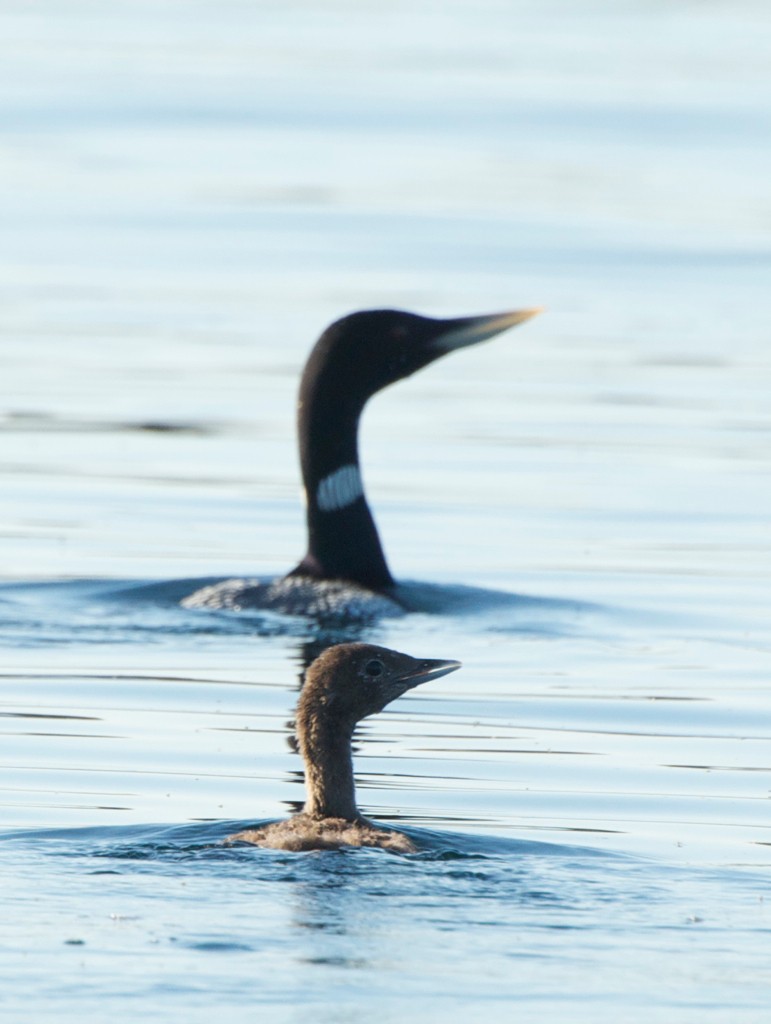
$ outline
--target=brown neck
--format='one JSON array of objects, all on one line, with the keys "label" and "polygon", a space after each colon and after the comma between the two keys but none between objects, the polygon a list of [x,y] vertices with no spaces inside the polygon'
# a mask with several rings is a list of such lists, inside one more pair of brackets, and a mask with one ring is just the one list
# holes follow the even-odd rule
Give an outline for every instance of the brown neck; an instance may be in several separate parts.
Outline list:
[{"label": "brown neck", "polygon": [[311,715],[298,715],[297,726],[298,741],[305,764],[305,780],[307,795],[304,812],[316,818],[342,818],[353,821],[360,817],[356,806],[351,747],[353,726],[330,720],[327,711],[317,712]]}]

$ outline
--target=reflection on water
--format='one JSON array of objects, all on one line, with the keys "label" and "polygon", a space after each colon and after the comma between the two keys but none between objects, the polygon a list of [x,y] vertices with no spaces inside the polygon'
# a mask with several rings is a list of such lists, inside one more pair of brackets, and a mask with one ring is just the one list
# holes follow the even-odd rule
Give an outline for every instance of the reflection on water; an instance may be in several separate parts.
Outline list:
[{"label": "reflection on water", "polygon": [[[557,836],[587,834],[598,847],[715,863],[724,857],[763,862],[760,844],[770,840],[765,807],[769,774],[768,743],[771,731],[763,671],[753,651],[695,631],[692,618],[675,616],[654,630],[633,611],[537,601],[538,629],[528,616],[527,600],[470,617],[431,614],[327,631],[306,620],[184,610],[160,586],[125,588],[86,582],[6,586],[5,633],[19,645],[6,649],[19,666],[3,673],[4,767],[0,775],[9,825],[54,825],[112,824],[129,814],[134,822],[186,820],[279,816],[302,800],[300,763],[289,741],[296,692],[304,667],[329,643],[362,638],[430,656],[458,658],[465,663],[457,681],[438,682],[359,727],[356,768],[362,805],[374,817],[431,827]],[[24,668],[32,648],[35,669]]]},{"label": "reflection on water", "polygon": [[[39,998],[65,997],[73,1012],[113,1013],[129,996],[164,1014],[181,1007],[196,1019],[224,1002],[265,1006],[286,1020],[288,1006],[338,1020],[366,999],[409,1015],[466,1012],[481,1001],[499,1008],[514,1000],[526,1015],[562,1001],[547,992],[555,976],[580,1004],[579,1015],[600,1014],[621,988],[634,1020],[652,1012],[650,977],[657,976],[653,1009],[671,1012],[690,1000],[688,976],[699,977],[699,1012],[726,1005],[741,985],[744,1011],[763,1010],[765,921],[759,879],[735,869],[685,871],[572,846],[451,835],[426,837],[436,843],[434,851],[404,857],[370,849],[307,855],[217,846],[230,822],[173,829],[100,829],[28,834],[0,843],[0,863],[22,852],[21,881],[34,884],[39,898],[31,905],[15,891],[7,900],[11,912],[23,904],[26,934],[56,939],[51,955],[79,976],[76,990],[58,974],[25,968]],[[7,970],[22,966],[16,949],[7,951]],[[115,956],[124,962],[119,985],[110,969]],[[70,886],[69,900],[51,885],[54,877]],[[723,896],[728,889],[733,893],[729,912]],[[733,940],[728,950],[724,940],[729,926]],[[602,961],[602,974],[586,967]]]},{"label": "reflection on water", "polygon": [[[0,209],[3,225],[0,583],[0,799],[4,1018],[210,1020],[213,1013],[267,1007],[273,1021],[360,1019],[525,1020],[763,1022],[769,1013],[764,890],[771,848],[769,820],[769,361],[767,341],[768,16],[755,0],[705,5],[589,4],[364,5],[364,18],[329,5],[274,10],[233,0],[110,4],[6,3],[0,13]],[[363,419],[362,458],[368,491],[392,568],[419,612],[357,624],[179,608],[180,598],[215,578],[282,575],[302,556],[303,527],[294,431],[297,378],[311,344],[328,322],[356,308],[395,306],[441,317],[542,303],[550,310],[525,331],[457,355],[377,396]],[[361,726],[354,751],[358,791],[366,813],[418,836],[427,849],[407,858],[368,850],[306,856],[219,846],[224,834],[289,812],[302,797],[299,759],[288,740],[301,670],[326,643],[361,638],[426,656],[459,658],[465,667]]]}]

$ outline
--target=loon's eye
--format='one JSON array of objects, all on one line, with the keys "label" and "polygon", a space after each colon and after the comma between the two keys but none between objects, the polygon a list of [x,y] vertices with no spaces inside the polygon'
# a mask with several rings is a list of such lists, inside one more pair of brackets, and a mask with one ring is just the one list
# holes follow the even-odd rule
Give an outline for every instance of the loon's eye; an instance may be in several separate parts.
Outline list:
[{"label": "loon's eye", "polygon": [[364,668],[364,672],[368,677],[373,678],[379,677],[382,673],[384,669],[383,663],[376,659],[368,661]]}]

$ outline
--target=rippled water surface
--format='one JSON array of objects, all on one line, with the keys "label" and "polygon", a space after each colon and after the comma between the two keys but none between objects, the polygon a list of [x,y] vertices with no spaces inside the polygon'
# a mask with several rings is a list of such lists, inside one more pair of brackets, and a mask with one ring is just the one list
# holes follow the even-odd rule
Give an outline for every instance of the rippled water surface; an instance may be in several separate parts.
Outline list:
[{"label": "rippled water surface", "polygon": [[[769,15],[763,4],[541,3],[246,4],[233,0],[10,3],[0,9],[0,211],[4,227],[1,288],[0,752],[0,1009],[4,1020],[208,1021],[218,1010],[286,1020],[765,1022],[771,1002],[771,770],[769,225]],[[386,305],[451,316],[543,304],[549,313],[483,346],[458,353],[377,396],[363,419],[365,480],[394,574],[446,608],[363,625],[322,625],[274,614],[192,611],[178,602],[203,580],[284,572],[303,554],[303,525],[294,442],[294,393],[307,350],[327,322],[352,309]],[[404,857],[371,850],[294,854],[221,846],[232,830],[291,812],[304,793],[290,727],[301,669],[322,645],[359,638],[465,664],[360,726],[355,750],[359,804],[371,817],[406,828],[422,852]]]}]

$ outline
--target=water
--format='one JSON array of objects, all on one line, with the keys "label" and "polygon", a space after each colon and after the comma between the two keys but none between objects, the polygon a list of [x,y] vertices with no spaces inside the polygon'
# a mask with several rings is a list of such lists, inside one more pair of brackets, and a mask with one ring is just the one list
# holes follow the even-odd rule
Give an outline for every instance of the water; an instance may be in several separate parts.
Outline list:
[{"label": "water", "polygon": [[[3,419],[1,424],[0,759],[3,1020],[207,1019],[214,1010],[268,1011],[275,1020],[393,1020],[766,1021],[771,992],[767,950],[771,783],[768,268],[769,13],[760,3],[400,4],[91,3],[5,3],[0,14]],[[473,601],[453,613],[413,615],[324,633],[301,619],[181,610],[179,580],[282,573],[303,554],[292,404],[303,359],[322,326],[350,309],[386,305],[454,316],[544,304],[549,314],[481,347],[454,355],[376,397],[363,420],[366,483],[394,574]],[[425,849],[407,858],[371,851],[295,855],[221,847],[218,840],[239,827],[290,812],[303,797],[298,760],[288,741],[299,672],[319,644],[351,636],[465,663],[462,671],[409,695],[361,728],[355,757],[360,805],[374,818],[404,826]]]}]

